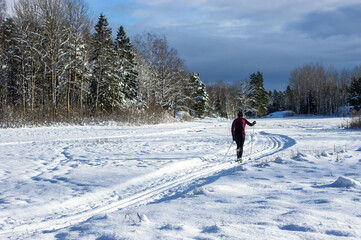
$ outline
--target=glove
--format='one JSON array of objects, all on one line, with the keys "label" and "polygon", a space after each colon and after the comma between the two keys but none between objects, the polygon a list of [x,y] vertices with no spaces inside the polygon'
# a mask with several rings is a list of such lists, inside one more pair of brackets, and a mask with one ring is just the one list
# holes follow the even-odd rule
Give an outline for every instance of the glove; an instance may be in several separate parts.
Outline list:
[{"label": "glove", "polygon": [[236,140],[234,135],[233,137],[233,141],[235,141]]},{"label": "glove", "polygon": [[256,121],[253,121],[252,125],[255,125],[256,123]]}]

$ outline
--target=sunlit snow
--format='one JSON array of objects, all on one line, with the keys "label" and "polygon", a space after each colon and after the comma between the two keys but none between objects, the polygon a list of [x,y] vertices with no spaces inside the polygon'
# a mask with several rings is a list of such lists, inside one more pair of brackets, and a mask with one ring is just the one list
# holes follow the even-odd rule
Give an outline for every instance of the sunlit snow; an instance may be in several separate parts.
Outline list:
[{"label": "sunlit snow", "polygon": [[0,129],[0,239],[341,239],[361,239],[361,132],[356,130],[343,130],[338,127],[346,120],[342,118],[301,118],[297,117],[279,118],[257,119],[256,128],[247,127],[247,136],[244,157],[245,162],[242,166],[234,162],[236,155],[235,144],[231,144],[231,120],[209,119],[178,123],[141,126],[85,126]]}]

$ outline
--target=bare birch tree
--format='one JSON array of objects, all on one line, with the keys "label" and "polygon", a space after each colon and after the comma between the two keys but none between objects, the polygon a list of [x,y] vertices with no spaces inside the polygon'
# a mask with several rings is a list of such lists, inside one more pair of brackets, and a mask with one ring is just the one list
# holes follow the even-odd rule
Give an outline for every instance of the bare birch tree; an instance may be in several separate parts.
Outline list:
[{"label": "bare birch tree", "polygon": [[183,61],[179,57],[177,52],[174,48],[169,48],[168,43],[165,37],[159,37],[149,33],[143,36],[137,35],[135,42],[135,46],[138,57],[138,66],[140,91],[143,91],[142,95],[146,97],[148,106],[158,106],[168,110],[175,111],[183,101],[182,98],[186,97],[182,88],[186,86],[184,82],[188,73]]}]

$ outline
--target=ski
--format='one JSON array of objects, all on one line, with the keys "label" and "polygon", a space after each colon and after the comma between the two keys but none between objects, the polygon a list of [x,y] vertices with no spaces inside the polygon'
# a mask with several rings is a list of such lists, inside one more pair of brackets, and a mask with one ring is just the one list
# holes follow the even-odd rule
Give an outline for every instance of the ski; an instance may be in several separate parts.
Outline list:
[{"label": "ski", "polygon": [[242,171],[246,171],[245,164],[248,162],[246,161],[241,160],[241,161],[237,159],[238,160],[234,160],[234,162],[238,163],[240,166],[240,170]]}]

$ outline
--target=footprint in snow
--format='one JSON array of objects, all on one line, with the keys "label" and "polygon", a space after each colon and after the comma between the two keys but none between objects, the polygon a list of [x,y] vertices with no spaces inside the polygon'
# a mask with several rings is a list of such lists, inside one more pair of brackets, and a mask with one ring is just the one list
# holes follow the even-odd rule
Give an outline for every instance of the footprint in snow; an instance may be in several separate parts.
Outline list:
[{"label": "footprint in snow", "polygon": [[175,225],[167,224],[157,229],[162,230],[171,230],[180,231],[184,229],[182,228],[184,227]]},{"label": "footprint in snow", "polygon": [[352,237],[352,233],[351,235],[350,233],[337,230],[327,230],[325,233],[328,235],[336,236],[341,237]]},{"label": "footprint in snow", "polygon": [[302,203],[311,204],[325,204],[330,202],[329,200],[325,199],[316,199],[314,200],[307,200],[302,202]]},{"label": "footprint in snow", "polygon": [[303,226],[292,224],[287,224],[289,225],[280,226],[279,228],[282,230],[292,231],[307,232],[315,232],[315,230],[311,227],[307,226]]},{"label": "footprint in snow", "polygon": [[211,225],[213,226],[209,226],[203,227],[202,233],[218,233],[221,229],[216,225]]}]

